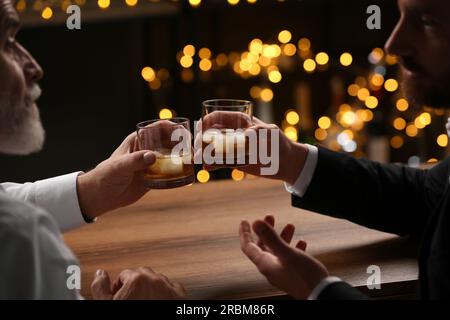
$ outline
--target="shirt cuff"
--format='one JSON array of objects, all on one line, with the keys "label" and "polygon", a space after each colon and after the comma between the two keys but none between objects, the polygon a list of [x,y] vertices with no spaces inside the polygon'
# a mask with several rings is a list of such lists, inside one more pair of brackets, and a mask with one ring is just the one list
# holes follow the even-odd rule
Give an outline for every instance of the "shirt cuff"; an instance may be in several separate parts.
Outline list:
[{"label": "shirt cuff", "polygon": [[318,159],[318,148],[315,146],[306,144],[304,145],[308,148],[308,152],[304,166],[301,172],[296,181],[292,186],[286,183],[285,182],[285,187],[288,192],[295,195],[299,197],[303,197],[307,190],[312,179],[317,165]]},{"label": "shirt cuff", "polygon": [[343,280],[337,277],[333,276],[329,276],[329,277],[323,279],[313,290],[310,295],[309,294],[308,300],[317,300],[317,299],[323,290],[330,285],[337,282],[343,282]]},{"label": "shirt cuff", "polygon": [[84,172],[77,172],[73,173],[38,181],[35,182],[35,200],[37,205],[45,209],[53,216],[61,230],[64,232],[86,224],[86,222],[81,211],[79,204],[77,190],[77,177]]}]

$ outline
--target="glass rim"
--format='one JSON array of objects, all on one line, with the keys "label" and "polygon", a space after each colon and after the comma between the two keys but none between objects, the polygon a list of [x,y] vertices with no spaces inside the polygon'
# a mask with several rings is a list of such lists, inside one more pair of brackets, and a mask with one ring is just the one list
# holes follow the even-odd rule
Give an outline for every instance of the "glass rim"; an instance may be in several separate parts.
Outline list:
[{"label": "glass rim", "polygon": [[187,124],[188,126],[190,125],[189,121],[190,121],[188,118],[184,117],[172,117],[174,118],[162,119],[155,119],[143,121],[136,124],[136,128],[139,130],[147,129],[145,130],[154,129],[161,129],[158,127],[147,127],[147,125],[158,122],[159,121],[165,121],[163,120],[171,121],[173,120],[178,121],[173,124],[174,125],[178,125]]},{"label": "glass rim", "polygon": [[[210,107],[229,108],[236,108],[249,107],[253,106],[253,102],[249,101],[250,100],[234,99],[211,99],[202,102],[202,106],[206,107]],[[225,106],[223,105],[211,104],[215,102],[229,102],[238,103],[238,105],[227,105]]]}]

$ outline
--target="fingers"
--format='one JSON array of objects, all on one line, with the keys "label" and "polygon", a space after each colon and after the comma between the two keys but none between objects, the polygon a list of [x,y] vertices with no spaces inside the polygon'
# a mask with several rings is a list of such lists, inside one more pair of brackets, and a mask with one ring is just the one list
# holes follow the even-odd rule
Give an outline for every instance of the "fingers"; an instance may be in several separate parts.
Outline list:
[{"label": "fingers", "polygon": [[95,300],[108,300],[112,299],[112,296],[111,283],[109,275],[106,271],[99,269],[96,273],[93,281],[91,285],[91,291],[92,295]]},{"label": "fingers", "polygon": [[257,266],[260,257],[263,252],[255,243],[252,237],[251,227],[248,221],[245,220],[241,222],[239,230],[241,249],[246,256]]},{"label": "fingers", "polygon": [[224,128],[233,129],[246,128],[252,124],[250,116],[242,112],[219,111],[215,111],[208,114],[203,117],[202,122],[203,130],[206,130],[210,128]]},{"label": "fingers", "polygon": [[132,153],[140,150],[138,142],[137,136],[136,134],[133,140],[132,139],[132,144],[130,146],[130,153]]},{"label": "fingers", "polygon": [[156,300],[181,299],[185,297],[185,290],[181,284],[177,283],[172,283],[165,275],[156,273],[150,267],[141,267],[135,270],[125,270],[120,273],[116,282],[117,292],[114,294],[113,299],[118,300]]},{"label": "fingers", "polygon": [[[275,219],[274,216],[270,215],[266,215],[264,219],[264,221],[270,225],[270,226],[274,227],[275,223]],[[263,243],[261,239],[260,240],[259,238],[257,243],[260,248],[265,251],[270,251]]]},{"label": "fingers", "polygon": [[299,240],[296,246],[297,249],[304,251],[306,251],[307,245],[307,243],[303,240]]},{"label": "fingers", "polygon": [[258,125],[262,125],[266,124],[266,123],[262,121],[258,118],[254,116],[252,118],[254,124]]},{"label": "fingers", "polygon": [[118,168],[133,172],[145,170],[149,165],[153,164],[156,160],[156,156],[154,152],[146,150],[138,151],[124,155],[118,160]]},{"label": "fingers", "polygon": [[253,229],[260,239],[264,245],[268,247],[273,253],[281,259],[287,258],[292,254],[292,250],[289,246],[276,232],[273,227],[261,220],[256,220],[253,224]]},{"label": "fingers", "polygon": [[173,285],[174,288],[180,298],[185,297],[186,295],[186,291],[184,287],[184,286],[177,282],[174,282]]},{"label": "fingers", "polygon": [[275,225],[275,219],[273,215],[266,215],[264,219],[264,221],[268,223],[271,227],[274,227]]},{"label": "fingers", "polygon": [[293,238],[295,231],[295,226],[291,224],[289,224],[285,226],[280,234],[280,237],[288,244],[290,244]]}]

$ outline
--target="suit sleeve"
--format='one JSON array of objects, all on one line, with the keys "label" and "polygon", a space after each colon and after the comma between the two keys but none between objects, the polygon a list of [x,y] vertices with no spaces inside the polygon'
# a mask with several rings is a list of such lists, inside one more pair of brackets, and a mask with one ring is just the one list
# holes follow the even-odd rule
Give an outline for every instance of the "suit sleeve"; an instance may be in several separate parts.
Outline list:
[{"label": "suit sleeve", "polygon": [[329,285],[322,290],[318,296],[316,300],[368,300],[369,298],[358,290],[354,288],[345,282],[336,282]]},{"label": "suit sleeve", "polygon": [[292,195],[292,202],[293,206],[340,218],[346,219],[363,226],[400,235],[420,235],[433,208],[442,196],[449,174],[449,158],[429,170],[411,168],[394,164],[385,165],[365,159],[356,159],[348,155],[335,152],[323,148],[319,148],[318,162],[311,182],[303,197]]}]

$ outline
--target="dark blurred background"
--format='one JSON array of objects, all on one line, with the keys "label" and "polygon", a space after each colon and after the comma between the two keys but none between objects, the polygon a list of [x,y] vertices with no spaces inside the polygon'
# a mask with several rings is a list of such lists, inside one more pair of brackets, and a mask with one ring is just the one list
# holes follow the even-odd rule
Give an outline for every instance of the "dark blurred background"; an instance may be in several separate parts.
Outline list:
[{"label": "dark blurred background", "polygon": [[[0,157],[1,180],[23,182],[81,170],[88,170],[109,156],[140,121],[173,115],[189,117],[192,121],[201,117],[201,101],[213,98],[230,98],[249,99],[255,102],[254,114],[265,120],[276,123],[294,140],[322,144],[333,149],[385,162],[404,162],[414,166],[420,162],[435,161],[444,156],[448,140],[442,136],[446,117],[443,111],[435,111],[422,107],[408,106],[407,111],[401,92],[390,79],[398,79],[395,58],[388,56],[381,50],[399,16],[395,0],[283,0],[239,0],[202,0],[183,1],[117,0],[30,1],[18,0],[16,5],[24,24],[18,38],[44,68],[45,76],[41,83],[43,91],[39,106],[48,137],[41,153],[25,157]],[[63,10],[70,4],[80,4],[82,16],[82,30],[68,30],[66,26],[67,15]],[[367,30],[367,7],[374,4],[381,8],[382,30]],[[230,177],[231,171],[224,171],[210,178]],[[232,176],[236,181],[245,177],[236,170]],[[351,65],[347,59],[340,56],[345,52],[351,53]],[[367,100],[366,93],[377,99]]]}]

